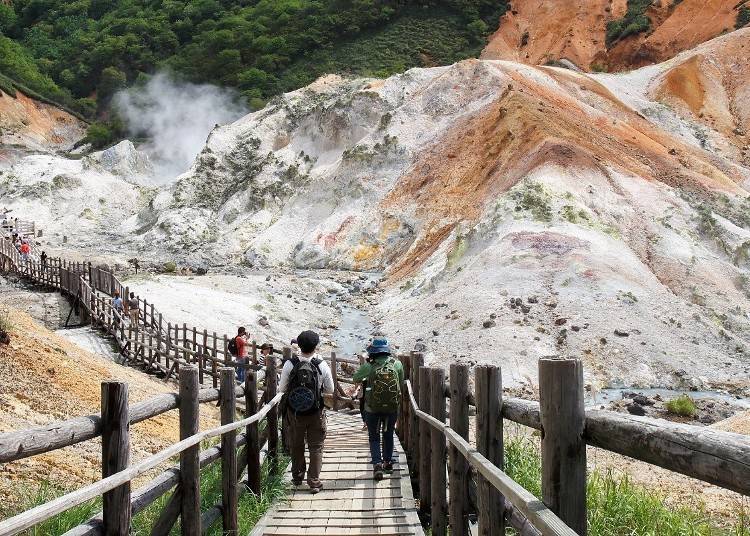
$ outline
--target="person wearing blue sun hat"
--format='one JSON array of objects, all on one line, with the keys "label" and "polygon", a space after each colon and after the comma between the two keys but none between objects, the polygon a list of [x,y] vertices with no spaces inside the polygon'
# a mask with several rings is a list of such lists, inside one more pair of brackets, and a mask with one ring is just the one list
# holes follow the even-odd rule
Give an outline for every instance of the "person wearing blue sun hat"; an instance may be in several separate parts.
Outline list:
[{"label": "person wearing blue sun hat", "polygon": [[[384,473],[392,473],[393,467],[394,433],[401,396],[401,391],[404,380],[404,371],[401,362],[393,357],[391,347],[386,337],[375,337],[367,348],[368,359],[354,374],[353,381],[358,384],[365,382],[365,393],[364,398],[365,408],[364,417],[368,430],[369,442],[373,467],[374,480],[382,480]],[[382,441],[380,436],[381,422],[383,426]]]}]

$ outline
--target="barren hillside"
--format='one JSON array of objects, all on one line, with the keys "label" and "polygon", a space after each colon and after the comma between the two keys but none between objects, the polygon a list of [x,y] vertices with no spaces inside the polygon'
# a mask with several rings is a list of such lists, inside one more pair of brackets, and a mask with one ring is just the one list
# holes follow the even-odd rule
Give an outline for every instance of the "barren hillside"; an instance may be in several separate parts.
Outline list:
[{"label": "barren hillside", "polygon": [[513,4],[513,9],[503,16],[497,30],[482,53],[482,59],[504,59],[534,64],[541,64],[567,59],[584,70],[601,69],[621,71],[667,60],[679,53],[734,29],[740,5],[736,0],[684,0],[680,2],[669,0],[656,0],[644,13],[651,21],[649,30],[607,43],[607,24],[613,21],[622,20],[628,8],[627,0],[566,1],[532,0]]},{"label": "barren hillside", "polygon": [[[32,320],[27,314],[11,308],[9,317],[12,327],[10,346],[0,345],[0,374],[3,380],[0,386],[0,432],[20,430],[74,417],[98,413],[100,409],[100,382],[113,377],[128,383],[131,404],[161,393],[174,391],[174,386],[136,370],[121,366],[84,350]],[[1,519],[19,503],[35,493],[38,487],[46,482],[63,489],[75,489],[100,478],[100,440],[94,440],[60,450],[3,465],[0,471]],[[131,426],[132,459],[137,460],[160,450],[178,440],[179,425],[176,411]],[[201,426],[208,429],[217,416],[215,408],[205,407]]]},{"label": "barren hillside", "polygon": [[37,151],[46,152],[70,148],[85,135],[86,127],[84,122],[55,106],[37,101],[17,91],[15,97],[0,90],[0,166],[9,162],[15,151]]}]

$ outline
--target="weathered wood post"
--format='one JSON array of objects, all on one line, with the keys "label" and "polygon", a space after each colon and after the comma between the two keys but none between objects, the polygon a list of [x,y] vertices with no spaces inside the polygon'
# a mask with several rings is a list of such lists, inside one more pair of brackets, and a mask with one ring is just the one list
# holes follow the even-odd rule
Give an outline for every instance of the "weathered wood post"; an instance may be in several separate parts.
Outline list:
[{"label": "weathered wood post", "polygon": [[[400,405],[401,418],[400,437],[403,446],[406,452],[410,452],[413,448],[410,442],[411,437],[410,432],[411,418],[410,403],[408,399],[408,391],[402,386],[402,397]],[[402,355],[400,358],[404,371],[404,377],[407,381],[410,377],[412,362],[411,355]]]},{"label": "weathered wood post", "polygon": [[[260,496],[261,480],[260,453],[259,434],[258,423],[250,424],[246,429],[247,477],[247,486],[256,496]],[[246,376],[244,388],[246,409],[245,416],[249,417],[257,413],[258,407],[257,372],[248,370]]]},{"label": "weathered wood post", "polygon": [[[410,450],[412,465],[412,470],[415,475],[419,474],[420,445],[419,444],[419,420],[415,412],[410,412],[411,423],[410,430]],[[419,369],[424,363],[424,359],[423,354],[411,352],[410,380],[415,399],[419,404]]]},{"label": "weathered wood post", "polygon": [[334,411],[338,411],[338,400],[339,384],[337,370],[338,370],[337,357],[336,352],[331,352],[331,370],[333,378],[334,386],[334,391],[332,397],[332,408]]},{"label": "weathered wood post", "polygon": [[[468,467],[465,459],[455,446],[449,445],[449,471],[450,501],[449,508],[450,530],[451,536],[469,536],[468,517],[469,512],[468,497]],[[465,440],[469,440],[469,406],[468,402],[469,384],[469,366],[464,364],[452,363],[450,367],[450,410],[449,417],[450,427]]]},{"label": "weathered wood post", "polygon": [[545,359],[539,359],[540,405],[542,432],[542,494],[544,503],[554,512],[572,529],[581,535],[585,535],[587,528],[586,505],[586,446],[584,438],[585,416],[583,378],[583,366],[581,361],[576,359]]},{"label": "weathered wood post", "polygon": [[[238,519],[237,460],[236,441],[237,431],[224,433],[221,437],[222,473],[222,517],[224,534],[236,535],[238,530]],[[234,422],[236,409],[235,376],[234,367],[221,367],[220,372],[221,380],[220,399],[221,424],[225,425]]]},{"label": "weathered wood post", "polygon": [[[278,469],[278,406],[271,409],[267,415],[268,443],[268,449],[269,467],[272,474],[276,473]],[[265,380],[266,394],[266,400],[269,404],[277,393],[277,368],[276,359],[273,354],[269,354],[266,359],[266,376]],[[285,347],[283,351],[284,358],[291,359],[291,348]]]},{"label": "weathered wood post", "polygon": [[[431,448],[430,452],[431,462],[431,527],[433,536],[446,536],[447,532],[446,476],[446,440],[443,432],[431,427]],[[430,373],[430,411],[431,415],[442,422],[446,420],[445,403],[445,371],[440,368],[431,368]]]},{"label": "weathered wood post", "polygon": [[[475,370],[476,426],[476,439],[477,451],[502,470],[504,466],[502,414],[502,381],[500,368],[495,366],[479,366]],[[478,477],[478,483],[479,536],[501,536],[505,534],[504,517],[504,501],[502,495],[488,482],[483,477]]]},{"label": "weathered wood post", "polygon": [[[430,511],[431,503],[431,461],[429,453],[431,442],[431,429],[428,423],[420,419],[419,424],[420,431],[419,436],[419,486],[420,512],[425,515]],[[419,369],[419,398],[417,401],[419,408],[426,413],[430,412],[430,367],[421,366]]]},{"label": "weathered wood post", "polygon": [[218,378],[218,366],[217,362],[218,358],[217,339],[217,334],[214,330],[213,334],[212,345],[212,355],[213,353],[212,366],[211,364],[213,378],[212,383],[214,388],[218,387],[217,386]]},{"label": "weathered wood post", "polygon": [[[201,536],[200,497],[200,466],[199,462],[200,444],[183,451],[180,455],[180,483],[182,492],[180,512],[181,516],[181,535],[186,536]],[[198,395],[200,387],[198,380],[198,369],[194,366],[184,366],[179,373],[179,405],[180,441],[198,433],[200,416]]]},{"label": "weathered wood post", "polygon": [[[113,380],[102,382],[101,387],[102,449],[102,477],[105,478],[125,469],[129,466],[130,445],[129,430],[128,387],[127,383]],[[103,499],[103,515],[104,535],[109,536],[125,536],[129,534],[131,518],[131,484],[128,482],[104,494]]]}]

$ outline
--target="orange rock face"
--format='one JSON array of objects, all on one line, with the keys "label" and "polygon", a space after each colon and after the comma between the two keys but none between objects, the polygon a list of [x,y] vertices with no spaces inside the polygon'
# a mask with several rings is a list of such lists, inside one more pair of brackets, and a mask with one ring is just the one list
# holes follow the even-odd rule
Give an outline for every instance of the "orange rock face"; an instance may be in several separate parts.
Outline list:
[{"label": "orange rock face", "polygon": [[657,0],[647,13],[652,22],[652,31],[625,38],[607,49],[605,37],[607,23],[623,16],[627,8],[626,0],[563,1],[530,0],[514,4],[514,9],[506,14],[482,54],[482,59],[504,59],[535,64],[564,59],[569,60],[584,70],[590,70],[594,67],[604,67],[611,71],[621,71],[667,60],[681,52],[734,29],[738,3],[734,0],[684,0],[676,5],[670,0]]}]

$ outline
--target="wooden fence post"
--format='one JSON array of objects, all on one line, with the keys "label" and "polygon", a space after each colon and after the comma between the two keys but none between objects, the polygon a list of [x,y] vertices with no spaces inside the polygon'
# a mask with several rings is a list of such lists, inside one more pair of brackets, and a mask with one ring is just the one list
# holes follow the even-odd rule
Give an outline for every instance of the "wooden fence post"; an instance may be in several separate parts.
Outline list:
[{"label": "wooden fence post", "polygon": [[[200,497],[200,467],[199,462],[200,446],[197,445],[180,453],[180,482],[182,491],[181,500],[181,535],[186,536],[201,536]],[[200,416],[198,398],[200,386],[198,380],[198,369],[194,366],[185,366],[180,369],[179,376],[179,405],[180,441],[198,433]]]},{"label": "wooden fence post", "polygon": [[[419,420],[415,412],[410,412],[410,440],[409,440],[412,465],[412,472],[418,476],[420,467],[419,462],[420,456],[419,447]],[[410,379],[415,400],[419,403],[419,369],[424,363],[424,358],[422,353],[411,353]]]},{"label": "wooden fence post", "polygon": [[331,352],[331,370],[333,378],[334,386],[334,391],[332,397],[332,407],[333,411],[338,411],[338,403],[337,405],[338,398],[339,386],[337,370],[338,370],[337,361],[337,357],[336,352]]},{"label": "wooden fence post", "polygon": [[[236,430],[221,435],[222,475],[222,509],[223,533],[234,536],[238,531],[238,517],[237,462],[236,439],[237,434]],[[220,396],[221,425],[225,425],[234,422],[236,409],[235,374],[233,367],[221,367],[220,372],[221,379]]]},{"label": "wooden fence post", "polygon": [[575,359],[539,359],[540,405],[542,432],[542,495],[544,503],[572,529],[581,535],[585,535],[587,528],[586,505],[586,446],[583,436],[585,425],[585,415],[582,361]]},{"label": "wooden fence post", "polygon": [[[269,411],[267,415],[268,443],[268,451],[269,467],[271,474],[275,474],[278,469],[278,405]],[[277,393],[277,369],[276,358],[270,353],[266,358],[266,374],[265,383],[266,403],[270,403]],[[291,348],[285,347],[283,351],[285,359],[291,358]]]},{"label": "wooden fence post", "polygon": [[[419,488],[420,508],[421,514],[427,514],[431,506],[431,485],[430,481],[431,471],[431,460],[429,454],[431,442],[431,429],[428,423],[420,419],[419,422],[419,449],[420,453],[419,460]],[[421,410],[427,413],[430,411],[430,371],[429,367],[420,366],[419,371],[419,395],[418,404]]]},{"label": "wooden fence post", "polygon": [[[128,386],[126,382],[113,381],[102,382],[101,387],[102,449],[102,477],[106,478],[128,467],[130,450],[128,400]],[[104,494],[103,499],[103,515],[104,535],[109,536],[125,536],[129,534],[131,518],[131,484],[128,482]]]},{"label": "wooden fence post", "polygon": [[[446,475],[446,439],[442,431],[431,428],[431,448],[430,452],[431,462],[431,527],[433,536],[447,536]],[[445,405],[445,371],[440,368],[431,368],[430,373],[430,411],[431,415],[442,422],[446,420]]]},{"label": "wooden fence post", "polygon": [[[468,523],[468,471],[467,462],[455,446],[449,445],[449,471],[450,501],[449,508],[450,530],[451,536],[469,536]],[[469,406],[468,402],[469,384],[469,366],[464,364],[452,363],[450,367],[450,412],[449,417],[450,427],[465,440],[469,440]]]},{"label": "wooden fence post", "polygon": [[[398,419],[397,421],[396,432],[401,441],[403,448],[408,452],[410,448],[409,444],[408,427],[408,414],[409,404],[406,395],[406,390],[402,388],[402,398],[399,405]],[[398,358],[402,365],[404,373],[404,378],[409,379],[410,360],[410,356],[406,355],[400,355]]]},{"label": "wooden fence post", "polygon": [[[475,369],[476,427],[476,439],[477,451],[502,470],[504,466],[502,415],[502,381],[500,368],[493,366],[480,366]],[[478,491],[479,531],[479,536],[501,536],[505,534],[504,511],[504,500],[501,494],[488,482],[484,478],[478,477],[477,486]]]},{"label": "wooden fence post", "polygon": [[[247,486],[256,496],[260,496],[261,478],[259,432],[258,423],[250,424],[246,429],[247,477]],[[249,417],[258,412],[258,405],[257,372],[248,370],[245,380],[245,401],[246,407],[245,416]]]}]

